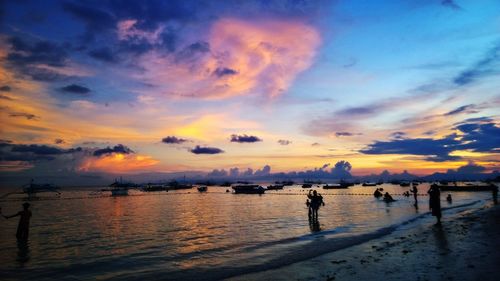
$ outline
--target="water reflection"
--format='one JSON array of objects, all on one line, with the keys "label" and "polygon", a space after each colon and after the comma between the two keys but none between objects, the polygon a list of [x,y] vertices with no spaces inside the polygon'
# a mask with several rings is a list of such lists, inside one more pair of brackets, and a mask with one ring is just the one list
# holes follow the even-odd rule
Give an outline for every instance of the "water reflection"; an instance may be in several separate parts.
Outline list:
[{"label": "water reflection", "polygon": [[313,233],[322,231],[321,230],[320,223],[318,218],[316,217],[309,217],[309,223],[310,231]]},{"label": "water reflection", "polygon": [[25,263],[29,261],[30,257],[30,253],[28,241],[26,241],[18,240],[17,243],[18,252],[17,253],[17,257],[16,261],[19,263],[20,267],[24,267]]}]

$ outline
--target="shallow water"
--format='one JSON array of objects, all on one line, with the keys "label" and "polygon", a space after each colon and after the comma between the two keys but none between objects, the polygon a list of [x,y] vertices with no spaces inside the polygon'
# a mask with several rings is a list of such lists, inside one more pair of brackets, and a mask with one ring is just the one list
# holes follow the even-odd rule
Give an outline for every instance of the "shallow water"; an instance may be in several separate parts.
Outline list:
[{"label": "shallow water", "polygon": [[[319,227],[309,224],[305,203],[307,190],[294,186],[281,191],[268,191],[263,196],[225,193],[225,187],[209,187],[208,193],[198,193],[195,189],[189,190],[151,193],[131,192],[131,196],[111,197],[107,194],[94,193],[92,189],[65,190],[59,199],[45,193],[40,200],[31,201],[33,216],[31,222],[30,237],[28,247],[17,247],[15,239],[17,218],[2,221],[0,233],[0,274],[9,279],[71,279],[75,280],[96,279],[163,279],[168,280],[191,279],[213,280],[281,266],[349,246],[390,233],[397,226],[410,220],[428,216],[428,198],[424,195],[428,188],[426,184],[420,185],[419,209],[413,207],[413,198],[399,195],[408,188],[386,184],[381,186],[398,200],[388,204],[371,196],[375,187],[354,186],[346,190],[326,190],[314,188],[323,194],[326,205],[319,210]],[[447,193],[442,193],[442,208],[465,205],[470,209],[491,198],[491,194],[487,192],[473,193],[453,192],[453,204],[449,205],[444,199]],[[4,214],[10,214],[18,211],[22,202],[18,197],[0,201]]]}]

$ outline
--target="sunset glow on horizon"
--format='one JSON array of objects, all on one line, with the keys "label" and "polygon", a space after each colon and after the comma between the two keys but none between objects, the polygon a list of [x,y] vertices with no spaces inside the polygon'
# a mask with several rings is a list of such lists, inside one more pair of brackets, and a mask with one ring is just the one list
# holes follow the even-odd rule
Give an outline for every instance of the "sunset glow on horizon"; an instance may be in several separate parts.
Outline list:
[{"label": "sunset glow on horizon", "polygon": [[500,2],[482,1],[326,1],[247,1],[243,2],[192,1],[3,1],[0,5],[0,117],[2,122],[0,142],[0,174],[4,177],[32,177],[70,173],[85,175],[97,174],[178,173],[198,171],[206,173],[216,170],[252,171],[283,172],[329,169],[339,160],[349,161],[354,175],[407,171],[419,175],[455,170],[467,165],[477,165],[485,172],[499,171],[500,133],[499,121],[500,95]]}]

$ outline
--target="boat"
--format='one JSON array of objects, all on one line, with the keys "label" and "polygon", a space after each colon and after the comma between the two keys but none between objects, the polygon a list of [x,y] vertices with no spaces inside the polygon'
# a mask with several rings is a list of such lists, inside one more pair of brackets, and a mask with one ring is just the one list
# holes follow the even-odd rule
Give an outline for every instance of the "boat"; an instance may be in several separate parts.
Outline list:
[{"label": "boat", "polygon": [[112,197],[113,196],[127,196],[128,194],[128,188],[122,187],[119,187],[115,188],[110,189]]},{"label": "boat", "polygon": [[402,187],[409,187],[410,186],[410,182],[404,181],[402,181],[399,185]]},{"label": "boat", "polygon": [[233,189],[235,194],[262,194],[266,191],[265,190],[262,186],[255,184],[240,184],[232,186],[232,190]]},{"label": "boat", "polygon": [[273,184],[275,185],[271,185],[267,186],[267,190],[281,190],[285,187],[284,186],[283,184]]},{"label": "boat", "polygon": [[329,184],[323,185],[323,189],[346,189],[351,185],[348,183],[336,183],[334,184]]},{"label": "boat", "polygon": [[303,185],[302,183],[302,188],[311,188],[312,186],[312,184],[308,183],[304,183]]},{"label": "boat", "polygon": [[373,182],[365,182],[361,185],[364,186],[377,186],[377,183]]},{"label": "boat", "polygon": [[200,192],[206,192],[208,188],[206,187],[208,186],[201,186],[197,187],[197,190]]},{"label": "boat", "polygon": [[172,181],[168,183],[168,189],[171,190],[187,189],[191,189],[193,186],[192,184],[180,183],[175,180],[172,180]]},{"label": "boat", "polygon": [[163,184],[153,184],[149,183],[145,186],[143,186],[142,190],[146,192],[161,191],[166,191],[168,187]]}]

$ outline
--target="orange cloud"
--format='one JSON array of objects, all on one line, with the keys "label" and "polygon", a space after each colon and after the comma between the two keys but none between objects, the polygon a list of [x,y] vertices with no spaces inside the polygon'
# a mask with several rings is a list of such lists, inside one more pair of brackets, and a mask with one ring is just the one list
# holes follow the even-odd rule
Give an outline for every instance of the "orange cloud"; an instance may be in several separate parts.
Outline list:
[{"label": "orange cloud", "polygon": [[131,154],[129,155],[118,153],[97,157],[89,157],[84,160],[78,169],[78,170],[83,171],[98,171],[112,173],[128,173],[146,171],[150,171],[160,162],[154,159],[149,156],[137,155]]}]

